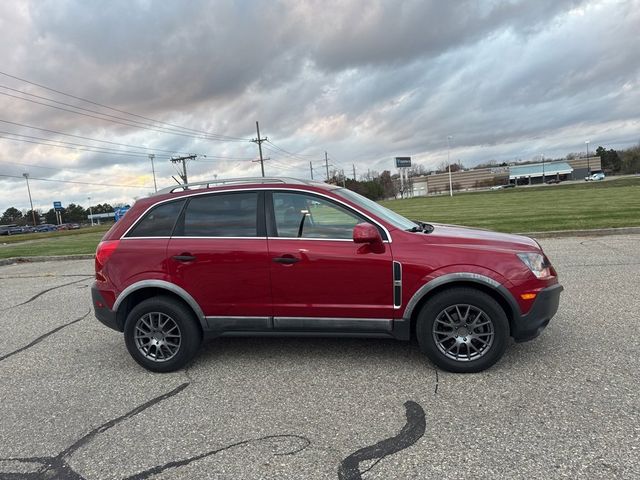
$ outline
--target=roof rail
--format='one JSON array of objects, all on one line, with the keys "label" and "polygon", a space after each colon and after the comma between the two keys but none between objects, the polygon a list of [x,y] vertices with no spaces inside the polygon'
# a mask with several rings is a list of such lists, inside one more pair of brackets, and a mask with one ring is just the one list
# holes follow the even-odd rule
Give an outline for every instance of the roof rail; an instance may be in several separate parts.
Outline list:
[{"label": "roof rail", "polygon": [[196,188],[209,188],[215,186],[245,184],[258,184],[285,183],[304,184],[308,183],[303,180],[287,177],[244,177],[242,178],[231,178],[210,180],[177,185],[162,189],[157,192],[158,195],[163,194],[172,193],[179,190],[183,191]]}]

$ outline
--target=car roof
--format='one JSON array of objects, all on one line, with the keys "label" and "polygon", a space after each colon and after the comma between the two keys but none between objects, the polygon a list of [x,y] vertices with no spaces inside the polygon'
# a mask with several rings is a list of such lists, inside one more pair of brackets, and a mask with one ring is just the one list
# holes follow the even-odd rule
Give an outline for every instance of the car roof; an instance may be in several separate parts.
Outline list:
[{"label": "car roof", "polygon": [[340,188],[337,186],[320,182],[289,177],[245,177],[243,178],[219,179],[176,185],[160,190],[153,196],[184,191],[190,190],[210,189],[214,190],[220,188],[232,186],[258,186],[267,184],[276,185],[310,186],[322,189],[331,190]]}]

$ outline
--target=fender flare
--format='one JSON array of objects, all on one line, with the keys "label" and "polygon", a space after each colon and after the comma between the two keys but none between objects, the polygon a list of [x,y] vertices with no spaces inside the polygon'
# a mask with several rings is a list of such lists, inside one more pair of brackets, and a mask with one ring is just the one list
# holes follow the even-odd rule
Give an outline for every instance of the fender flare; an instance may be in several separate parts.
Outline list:
[{"label": "fender flare", "polygon": [[513,313],[514,320],[518,319],[521,315],[519,306],[515,299],[506,287],[495,280],[484,275],[470,272],[458,272],[441,275],[431,280],[417,290],[408,302],[403,315],[404,321],[410,321],[416,307],[425,296],[434,289],[447,284],[453,284],[461,282],[470,282],[482,285],[490,288],[498,293],[507,302]]},{"label": "fender flare", "polygon": [[113,305],[112,309],[115,313],[122,304],[133,292],[146,288],[156,288],[167,291],[178,296],[189,305],[196,315],[203,329],[206,327],[206,322],[204,313],[193,297],[184,289],[170,282],[159,280],[142,280],[131,285],[124,289],[117,297]]}]

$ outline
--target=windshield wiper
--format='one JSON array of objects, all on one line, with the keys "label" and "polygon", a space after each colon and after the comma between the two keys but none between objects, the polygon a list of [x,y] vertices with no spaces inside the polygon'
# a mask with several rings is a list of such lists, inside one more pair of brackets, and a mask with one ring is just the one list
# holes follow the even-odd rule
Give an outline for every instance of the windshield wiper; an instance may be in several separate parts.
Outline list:
[{"label": "windshield wiper", "polygon": [[427,234],[431,233],[434,229],[433,225],[420,221],[415,221],[413,222],[419,225],[413,227],[409,229],[407,229],[407,231],[412,232],[421,232]]}]

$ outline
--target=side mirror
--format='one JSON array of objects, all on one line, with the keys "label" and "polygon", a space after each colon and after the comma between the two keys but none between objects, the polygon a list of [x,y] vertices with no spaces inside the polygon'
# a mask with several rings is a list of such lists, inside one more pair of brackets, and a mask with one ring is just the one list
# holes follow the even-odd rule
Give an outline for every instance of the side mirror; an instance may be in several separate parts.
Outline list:
[{"label": "side mirror", "polygon": [[355,243],[378,244],[382,244],[382,238],[380,234],[378,229],[373,225],[368,223],[360,223],[355,226],[353,230],[353,240]]}]

